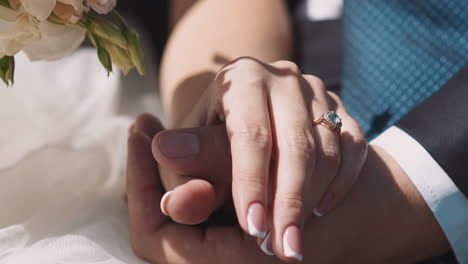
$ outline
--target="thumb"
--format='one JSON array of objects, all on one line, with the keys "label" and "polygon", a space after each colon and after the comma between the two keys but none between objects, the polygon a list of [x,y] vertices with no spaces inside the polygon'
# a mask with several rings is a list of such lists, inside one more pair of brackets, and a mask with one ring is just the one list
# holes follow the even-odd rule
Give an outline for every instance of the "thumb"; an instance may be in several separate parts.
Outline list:
[{"label": "thumb", "polygon": [[171,217],[174,221],[184,224],[199,224],[208,218],[215,210],[221,206],[228,197],[231,178],[231,163],[229,142],[224,124],[214,126],[189,129],[166,130],[154,136],[152,147],[153,154],[160,167],[161,177],[167,190],[173,190],[165,195],[161,202],[162,211]]},{"label": "thumb", "polygon": [[225,125],[217,125],[205,127],[185,129],[167,130],[159,133],[154,137],[152,145],[153,154],[160,166],[177,174],[206,180],[214,184],[231,184],[231,164],[230,145],[226,130]]}]

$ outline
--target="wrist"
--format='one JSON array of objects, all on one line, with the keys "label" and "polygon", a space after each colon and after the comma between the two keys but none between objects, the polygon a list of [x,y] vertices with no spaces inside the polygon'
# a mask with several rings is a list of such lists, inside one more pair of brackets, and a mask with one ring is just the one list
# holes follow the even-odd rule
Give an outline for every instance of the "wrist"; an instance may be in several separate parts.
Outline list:
[{"label": "wrist", "polygon": [[410,179],[393,158],[384,150],[378,147],[372,147],[376,156],[374,162],[368,166],[374,166],[381,163],[372,169],[376,171],[384,171],[386,166],[388,172],[387,177],[389,177],[389,188],[394,188],[395,197],[393,195],[394,212],[392,217],[389,217],[388,225],[392,225],[396,227],[397,232],[392,237],[392,242],[394,249],[389,251],[388,255],[390,260],[395,261],[408,262],[422,260],[435,256],[442,255],[450,250],[449,244],[433,213]]},{"label": "wrist", "polygon": [[304,260],[331,263],[412,263],[445,253],[450,249],[446,239],[434,216],[410,180],[394,160],[382,149],[372,146],[369,150],[367,161],[356,184],[348,195],[345,201],[334,210],[320,218],[314,218],[307,224],[305,238],[306,255]]}]

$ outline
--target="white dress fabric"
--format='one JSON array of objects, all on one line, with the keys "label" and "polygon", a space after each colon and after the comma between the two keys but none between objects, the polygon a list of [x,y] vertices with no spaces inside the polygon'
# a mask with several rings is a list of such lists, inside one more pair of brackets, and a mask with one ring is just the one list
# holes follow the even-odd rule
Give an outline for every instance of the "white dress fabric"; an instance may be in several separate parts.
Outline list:
[{"label": "white dress fabric", "polygon": [[56,62],[40,62],[30,63],[23,54],[16,56],[16,81],[14,87],[0,86],[0,264],[40,264],[97,263],[101,264],[128,263],[144,263],[133,255],[130,247],[125,198],[125,169],[127,132],[132,119],[116,115],[116,108],[120,76],[116,74],[107,75],[93,50],[80,50],[71,56]]}]

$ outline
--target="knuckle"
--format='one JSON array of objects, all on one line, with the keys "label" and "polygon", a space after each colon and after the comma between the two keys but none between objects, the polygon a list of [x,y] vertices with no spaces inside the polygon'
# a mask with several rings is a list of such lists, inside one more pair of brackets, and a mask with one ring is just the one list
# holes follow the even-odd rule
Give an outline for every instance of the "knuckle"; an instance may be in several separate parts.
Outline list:
[{"label": "knuckle", "polygon": [[254,122],[247,124],[244,128],[236,130],[232,134],[231,140],[232,140],[234,144],[239,144],[243,145],[252,146],[256,148],[261,150],[265,150],[265,151],[270,149],[272,144],[272,136],[269,128],[263,126]]},{"label": "knuckle", "polygon": [[286,193],[280,194],[277,198],[276,205],[282,210],[295,210],[299,212],[303,211],[304,205],[304,201],[302,197],[302,193],[296,192],[288,192]]},{"label": "knuckle", "polygon": [[288,70],[288,71],[297,75],[300,75],[301,73],[300,69],[297,64],[291,61],[283,60],[282,61],[278,61],[274,63],[275,66],[282,69]]},{"label": "knuckle", "polygon": [[246,56],[242,56],[244,57],[239,57],[236,59],[227,64],[218,71],[218,75],[222,76],[229,72],[232,72],[243,71],[247,69],[257,69],[261,67],[262,65],[260,61],[252,57]]},{"label": "knuckle", "polygon": [[233,70],[239,70],[243,72],[246,71],[257,70],[263,68],[262,64],[256,59],[252,57],[246,56],[242,57],[240,57],[235,60],[233,64],[234,65]]},{"label": "knuckle", "polygon": [[362,154],[360,155],[365,156],[367,155],[368,147],[368,143],[364,135],[362,135],[356,137],[354,142],[356,150],[356,152]]},{"label": "knuckle", "polygon": [[331,91],[327,91],[328,95],[333,99],[333,101],[340,103],[341,103],[341,100],[339,96],[335,93]]},{"label": "knuckle", "polygon": [[337,109],[336,110],[340,108],[343,112],[347,113],[346,109],[342,101],[338,95],[333,92],[327,91],[326,95],[328,96],[328,100],[333,109]]},{"label": "knuckle", "polygon": [[325,85],[323,81],[319,78],[317,76],[311,75],[303,75],[303,76],[306,80],[313,88],[318,89],[316,88],[325,89]]},{"label": "knuckle", "polygon": [[315,144],[312,133],[309,129],[303,128],[295,128],[289,137],[286,142],[286,147],[288,152],[299,156],[307,160],[311,159],[314,154],[316,149]]},{"label": "knuckle", "polygon": [[302,85],[301,86],[301,81],[298,75],[286,75],[281,77],[283,85],[283,88],[296,89],[301,89]]},{"label": "knuckle", "polygon": [[333,144],[327,143],[329,144],[324,144],[322,148],[320,158],[320,162],[324,163],[328,166],[333,167],[337,167],[340,163],[340,151],[339,147],[335,144]]},{"label": "knuckle", "polygon": [[[251,170],[235,169],[233,171],[233,190],[241,190],[243,195],[247,195],[257,197],[263,197],[263,195],[267,189],[267,180],[264,176],[257,173],[253,173]],[[233,193],[238,193],[237,191]]]},{"label": "knuckle", "polygon": [[221,85],[224,84],[228,81],[233,81],[237,82],[241,81],[243,84],[249,86],[247,87],[262,88],[263,90],[265,79],[265,68],[263,64],[259,61],[251,57],[241,57],[233,61],[229,66],[224,68],[218,73],[216,77],[216,81],[217,87],[225,87]]},{"label": "knuckle", "polygon": [[350,118],[348,122],[349,122],[349,126],[353,128],[350,130],[353,135],[352,136],[352,142],[354,153],[360,153],[360,154],[365,156],[367,155],[368,147],[368,143],[363,130],[356,120],[352,118]]},{"label": "knuckle", "polygon": [[238,186],[247,187],[252,190],[256,192],[259,192],[264,191],[263,190],[266,185],[266,178],[261,175],[256,174],[246,170],[239,169],[234,171],[234,179],[238,185]]}]

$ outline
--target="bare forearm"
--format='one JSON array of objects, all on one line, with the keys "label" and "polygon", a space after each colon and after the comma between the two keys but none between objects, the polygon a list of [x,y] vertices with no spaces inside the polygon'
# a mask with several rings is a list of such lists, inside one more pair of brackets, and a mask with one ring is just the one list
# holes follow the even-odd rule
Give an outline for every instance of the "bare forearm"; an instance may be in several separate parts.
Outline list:
[{"label": "bare forearm", "polygon": [[164,109],[172,127],[176,127],[192,108],[202,93],[210,84],[219,68],[228,62],[240,56],[252,56],[267,62],[283,59],[290,59],[292,36],[288,14],[284,1],[258,0],[205,0],[196,2],[178,23],[171,35],[163,59],[161,71],[161,92]]},{"label": "bare forearm", "polygon": [[449,250],[449,246],[441,229],[428,207],[406,175],[385,151],[373,148],[369,151],[369,157],[358,182],[344,203],[324,217],[314,219],[308,224],[306,245],[307,249],[305,259],[312,263],[316,260],[323,260],[327,256],[325,263],[411,263],[444,253]]}]

